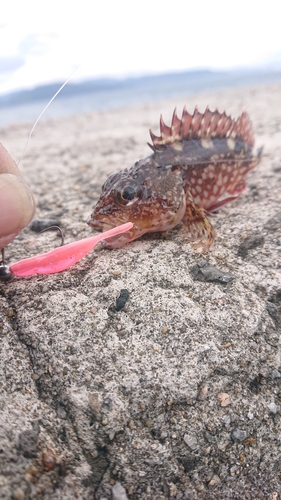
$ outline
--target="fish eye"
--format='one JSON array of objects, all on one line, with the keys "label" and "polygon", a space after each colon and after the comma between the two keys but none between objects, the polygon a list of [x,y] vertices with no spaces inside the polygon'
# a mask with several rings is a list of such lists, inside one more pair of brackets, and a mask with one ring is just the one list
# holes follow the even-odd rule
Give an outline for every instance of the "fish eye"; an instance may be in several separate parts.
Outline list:
[{"label": "fish eye", "polygon": [[115,193],[118,203],[122,205],[123,206],[130,206],[140,199],[142,194],[141,190],[137,183],[136,184],[133,180],[129,183],[125,183],[119,184],[115,190]]},{"label": "fish eye", "polygon": [[121,196],[122,200],[126,201],[130,201],[134,199],[137,195],[135,188],[132,186],[126,186],[121,193]]}]

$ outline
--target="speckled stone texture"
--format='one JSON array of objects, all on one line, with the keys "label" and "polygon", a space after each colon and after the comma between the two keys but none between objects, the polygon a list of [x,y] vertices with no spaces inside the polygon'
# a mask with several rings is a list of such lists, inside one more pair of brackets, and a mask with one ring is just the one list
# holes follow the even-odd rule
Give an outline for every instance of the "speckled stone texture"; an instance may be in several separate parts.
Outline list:
[{"label": "speckled stone texture", "polygon": [[[281,84],[210,93],[109,112],[101,112],[39,123],[20,167],[33,191],[38,205],[36,218],[59,218],[68,242],[91,235],[92,231],[85,223],[109,173],[133,164],[150,153],[146,144],[149,126],[156,132],[160,111],[167,123],[175,105],[193,110],[194,106],[224,109],[236,117],[245,105],[254,124],[257,146],[265,145],[263,162],[249,175],[248,192],[211,218],[218,234],[212,250],[202,258],[183,240],[179,227],[166,235],[150,235],[119,250],[96,250],[69,271],[56,275],[17,279],[7,284],[0,284],[0,325],[1,347],[0,372],[0,498],[4,500],[130,499],[162,500],[166,499],[207,500],[277,500],[281,498],[281,223]],[[61,241],[52,233],[37,234],[27,227],[6,250],[10,262],[49,250]],[[0,130],[1,141],[17,161],[20,157],[31,126],[27,124]],[[206,265],[213,266],[214,277],[231,276],[228,280],[204,278]],[[192,271],[201,269],[200,278]]]}]

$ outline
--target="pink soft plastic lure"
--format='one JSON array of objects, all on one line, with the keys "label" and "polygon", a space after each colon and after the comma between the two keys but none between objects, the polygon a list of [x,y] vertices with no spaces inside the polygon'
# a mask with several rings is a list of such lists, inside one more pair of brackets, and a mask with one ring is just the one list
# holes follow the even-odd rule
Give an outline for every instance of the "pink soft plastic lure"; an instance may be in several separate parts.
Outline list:
[{"label": "pink soft plastic lure", "polygon": [[133,227],[133,223],[129,222],[94,236],[77,241],[54,249],[49,252],[26,259],[21,260],[10,266],[11,273],[16,276],[29,276],[37,274],[51,274],[63,271],[69,268],[85,256],[101,241],[125,232],[129,230]]}]

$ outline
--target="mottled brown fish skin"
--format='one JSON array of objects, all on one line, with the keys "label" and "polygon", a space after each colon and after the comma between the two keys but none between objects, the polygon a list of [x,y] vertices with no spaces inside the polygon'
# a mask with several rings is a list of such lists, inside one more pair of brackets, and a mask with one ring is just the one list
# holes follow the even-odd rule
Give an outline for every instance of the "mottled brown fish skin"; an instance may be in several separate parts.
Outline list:
[{"label": "mottled brown fish skin", "polygon": [[251,122],[245,110],[236,121],[217,110],[211,112],[208,107],[202,115],[196,108],[191,116],[184,107],[181,120],[174,110],[171,127],[167,126],[160,116],[160,128],[161,134],[158,138],[150,131],[152,142],[152,155],[135,163],[132,168],[111,174],[103,186],[101,195],[88,222],[93,228],[105,230],[129,221],[133,222],[134,226],[129,232],[106,241],[106,247],[118,248],[148,232],[167,231],[182,222],[184,232],[189,239],[196,241],[194,248],[200,248],[202,252],[207,252],[215,240],[215,231],[206,215],[237,198],[246,188],[246,175],[260,162],[262,149],[253,152],[254,138]]}]

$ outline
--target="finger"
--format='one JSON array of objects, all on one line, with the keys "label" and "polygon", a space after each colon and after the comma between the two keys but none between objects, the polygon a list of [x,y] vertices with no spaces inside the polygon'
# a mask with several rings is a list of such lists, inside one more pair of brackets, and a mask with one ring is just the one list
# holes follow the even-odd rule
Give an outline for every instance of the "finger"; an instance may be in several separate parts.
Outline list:
[{"label": "finger", "polygon": [[29,188],[22,178],[10,173],[5,173],[0,175],[0,249],[7,245],[11,241],[13,240],[20,230],[27,226],[33,217],[35,210],[35,201]]}]

